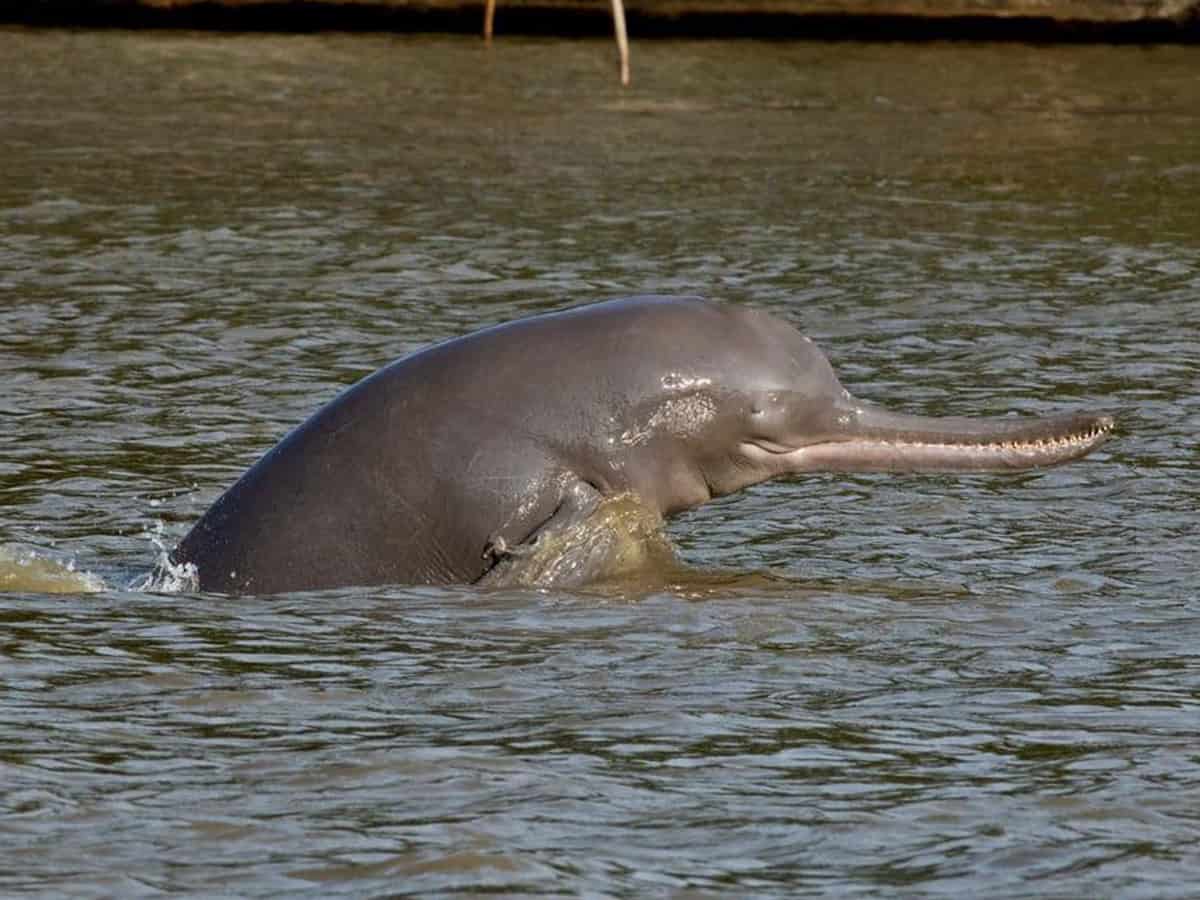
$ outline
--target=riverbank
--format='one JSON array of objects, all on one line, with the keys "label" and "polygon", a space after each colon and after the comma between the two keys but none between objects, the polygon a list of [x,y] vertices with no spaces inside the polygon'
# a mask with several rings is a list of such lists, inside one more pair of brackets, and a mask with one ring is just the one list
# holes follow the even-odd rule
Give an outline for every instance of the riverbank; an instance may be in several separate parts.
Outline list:
[{"label": "riverbank", "polygon": [[[966,39],[1143,42],[1200,40],[1200,0],[835,0],[630,0],[625,6],[631,33],[641,36],[672,35],[803,37],[826,39]],[[14,0],[0,9],[0,21],[16,24],[191,28],[281,31],[337,30],[472,31],[481,29],[484,0],[167,0]],[[497,13],[497,32],[582,34],[611,30],[610,4],[600,0],[500,0]]]}]

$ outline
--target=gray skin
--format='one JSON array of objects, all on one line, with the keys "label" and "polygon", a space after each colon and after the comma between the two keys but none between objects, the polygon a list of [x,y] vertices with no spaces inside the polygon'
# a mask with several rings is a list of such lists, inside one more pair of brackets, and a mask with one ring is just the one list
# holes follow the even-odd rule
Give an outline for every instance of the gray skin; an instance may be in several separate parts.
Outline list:
[{"label": "gray skin", "polygon": [[1090,414],[992,419],[936,418],[897,414],[853,397],[841,386],[823,352],[791,325],[765,312],[692,298],[645,296],[596,304],[519,320],[441,343],[396,361],[343,392],[284,438],[219,498],[172,553],[173,563],[195,565],[195,585],[206,592],[263,593],[353,585],[480,582],[498,562],[518,559],[545,537],[568,533],[587,520],[604,498],[630,495],[663,518],[773,477],[810,472],[957,472],[1010,470],[1058,464],[1083,456],[1105,440],[1114,425],[1110,416]]}]

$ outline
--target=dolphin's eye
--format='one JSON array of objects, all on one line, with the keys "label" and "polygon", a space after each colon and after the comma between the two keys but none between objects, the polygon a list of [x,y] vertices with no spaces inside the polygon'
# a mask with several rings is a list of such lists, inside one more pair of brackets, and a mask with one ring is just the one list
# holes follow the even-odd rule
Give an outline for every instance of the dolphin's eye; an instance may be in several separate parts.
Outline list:
[{"label": "dolphin's eye", "polygon": [[778,413],[782,405],[781,396],[779,392],[771,391],[754,399],[751,403],[750,415],[754,417],[761,417],[770,413]]}]

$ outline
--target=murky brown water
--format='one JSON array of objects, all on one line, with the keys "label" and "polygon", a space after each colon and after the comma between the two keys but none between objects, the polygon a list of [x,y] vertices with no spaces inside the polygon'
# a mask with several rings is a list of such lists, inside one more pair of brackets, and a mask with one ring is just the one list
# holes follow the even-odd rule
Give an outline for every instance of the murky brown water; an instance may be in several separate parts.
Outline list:
[{"label": "murky brown water", "polygon": [[[473,39],[7,31],[0,45],[0,589],[0,893],[44,896],[506,894],[625,896],[1189,897],[1200,878],[1200,602],[1197,598],[1200,234],[1200,74],[1192,48],[637,42],[634,90],[619,91],[607,42],[502,40],[488,53]],[[671,525],[684,559],[712,574],[643,599],[464,588],[356,590],[246,600],[137,592],[156,558],[260,452],[342,386],[428,341],[563,304],[645,291],[698,293],[773,308],[817,338],[855,392],[921,413],[987,413],[1101,406],[1123,414],[1125,436],[1078,466],[1013,477],[816,478],[765,485],[698,511]]]}]

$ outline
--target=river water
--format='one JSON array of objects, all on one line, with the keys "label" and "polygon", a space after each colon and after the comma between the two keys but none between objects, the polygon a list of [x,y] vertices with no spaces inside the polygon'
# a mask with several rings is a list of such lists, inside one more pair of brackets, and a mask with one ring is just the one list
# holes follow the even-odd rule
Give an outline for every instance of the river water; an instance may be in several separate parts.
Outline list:
[{"label": "river water", "polygon": [[[1200,600],[1197,596],[1200,399],[1200,73],[1194,48],[755,42],[634,42],[634,87],[620,90],[608,42],[501,38],[490,51],[470,37],[286,36],[0,30],[0,749],[0,893],[9,896],[353,896],[482,894],[612,897],[1188,897],[1200,881]],[[815,337],[855,393],[915,412],[939,414],[1114,410],[1121,434],[1085,462],[1020,476],[819,476],[762,485],[673,521],[670,532],[695,576],[645,596],[401,587],[245,599],[139,591],[156,560],[261,451],[345,385],[423,344],[535,311],[646,291],[699,294],[772,309]]]}]

